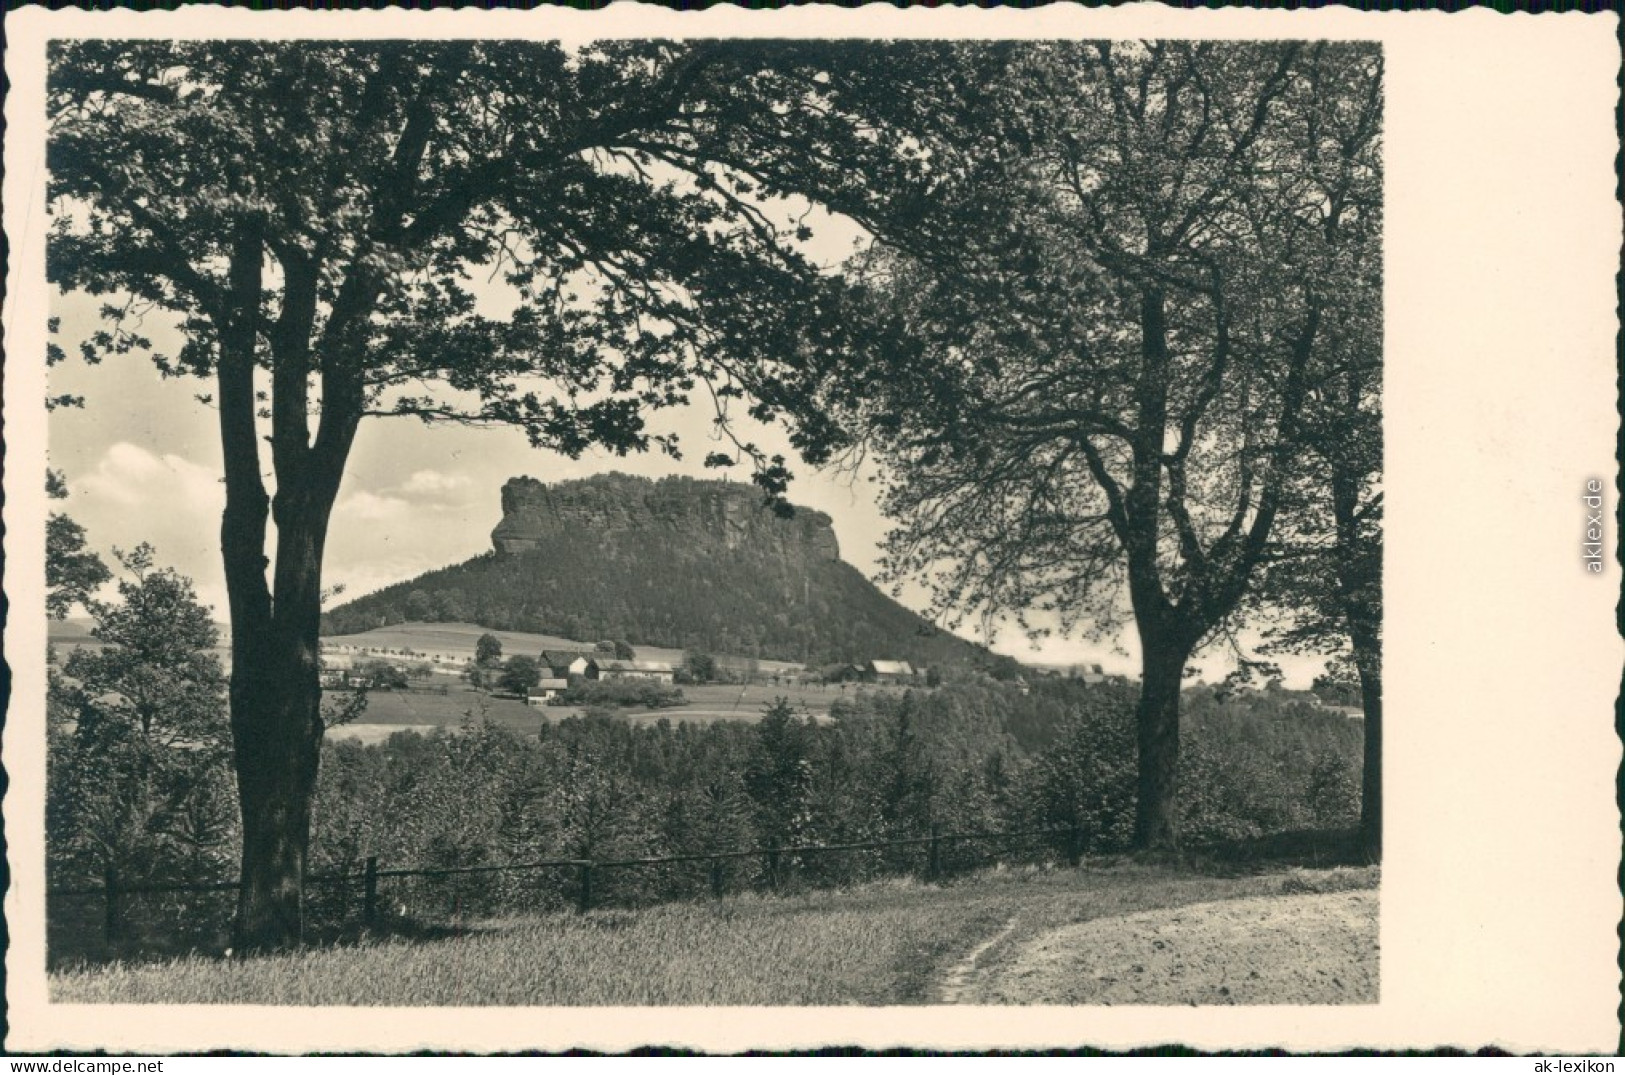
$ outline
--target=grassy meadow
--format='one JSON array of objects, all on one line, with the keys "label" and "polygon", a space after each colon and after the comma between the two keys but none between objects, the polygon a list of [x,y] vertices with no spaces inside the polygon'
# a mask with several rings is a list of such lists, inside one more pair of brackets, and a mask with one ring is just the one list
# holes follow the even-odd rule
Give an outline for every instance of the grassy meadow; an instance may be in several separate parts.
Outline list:
[{"label": "grassy meadow", "polygon": [[[428,680],[429,690],[370,692],[367,708],[358,724],[333,729],[332,734],[341,738],[357,738],[367,742],[381,740],[394,730],[460,726],[471,712],[496,724],[529,732],[545,721],[558,721],[583,712],[580,706],[530,707],[520,700],[479,693],[453,676],[435,675]],[[900,693],[904,688],[888,685],[753,683],[748,685],[726,684],[683,685],[679,688],[687,701],[686,705],[659,709],[629,708],[616,711],[627,720],[647,724],[664,719],[677,722],[754,721],[780,696],[819,719],[827,719],[833,701],[851,698],[860,690],[868,694]]]},{"label": "grassy meadow", "polygon": [[68,968],[51,975],[52,999],[59,1003],[218,1003],[284,1005],[882,1005],[935,1003],[943,999],[943,984],[974,951],[977,963],[993,965],[1036,934],[1077,923],[1187,904],[1297,892],[1375,887],[1376,870],[1282,870],[1227,876],[1176,862],[1151,863],[1122,860],[1093,863],[1084,869],[1009,869],[989,871],[939,887],[901,878],[848,889],[665,905],[634,912],[614,910],[451,924],[436,940],[383,935],[271,957],[234,960],[193,956],[167,962]]}]

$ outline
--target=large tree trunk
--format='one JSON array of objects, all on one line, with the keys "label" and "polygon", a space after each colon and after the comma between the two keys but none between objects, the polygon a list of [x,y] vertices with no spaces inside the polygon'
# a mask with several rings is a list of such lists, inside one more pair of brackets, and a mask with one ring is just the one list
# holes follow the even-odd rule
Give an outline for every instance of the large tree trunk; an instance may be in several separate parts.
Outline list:
[{"label": "large tree trunk", "polygon": [[[1337,564],[1339,597],[1347,623],[1353,661],[1359,677],[1364,715],[1364,746],[1360,830],[1361,849],[1371,862],[1380,861],[1382,850],[1382,750],[1381,555],[1380,532],[1363,532],[1358,510],[1361,481],[1357,455],[1344,453],[1332,457],[1332,500],[1337,536]],[[1347,386],[1347,405],[1351,413],[1358,409],[1361,387],[1352,377]]]},{"label": "large tree trunk", "polygon": [[273,948],[300,942],[303,934],[302,899],[314,791],[323,732],[319,667],[320,578],[325,539],[336,483],[314,467],[301,476],[315,480],[290,482],[278,491],[274,507],[278,530],[273,615],[255,650],[235,645],[231,697],[235,761],[244,826],[242,869],[236,930],[238,944],[249,950]]},{"label": "large tree trunk", "polygon": [[[273,333],[273,453],[278,485],[274,505],[267,495],[260,473],[255,384],[262,246],[256,223],[247,221],[237,239],[232,268],[233,315],[221,333],[219,408],[227,491],[221,538],[232,624],[231,719],[236,776],[243,823],[242,866],[234,941],[241,950],[272,949],[299,942],[303,935],[302,900],[314,789],[322,734],[318,636],[322,560],[329,519],[360,412],[360,381],[349,371],[329,385],[318,442],[309,445],[305,421],[309,354],[304,348],[316,301],[311,273],[289,272],[283,311]],[[266,537],[273,509],[278,528],[274,586],[267,581]]]},{"label": "large tree trunk", "polygon": [[314,643],[273,636],[269,646],[254,655],[235,655],[231,687],[231,712],[236,773],[243,825],[241,874],[234,943],[243,951],[272,949],[299,942],[303,935],[303,888],[310,831],[310,805],[316,779],[322,730],[320,715],[321,696]]},{"label": "large tree trunk", "polygon": [[1145,850],[1164,850],[1178,847],[1178,767],[1180,748],[1179,706],[1183,675],[1191,647],[1176,636],[1141,625],[1140,634],[1143,651],[1141,691],[1137,709],[1138,771],[1134,847]]},{"label": "large tree trunk", "polygon": [[1380,643],[1372,632],[1357,628],[1351,632],[1353,638],[1354,660],[1359,675],[1364,716],[1364,748],[1361,799],[1360,838],[1361,847],[1368,860],[1374,863],[1382,859],[1382,689]]}]

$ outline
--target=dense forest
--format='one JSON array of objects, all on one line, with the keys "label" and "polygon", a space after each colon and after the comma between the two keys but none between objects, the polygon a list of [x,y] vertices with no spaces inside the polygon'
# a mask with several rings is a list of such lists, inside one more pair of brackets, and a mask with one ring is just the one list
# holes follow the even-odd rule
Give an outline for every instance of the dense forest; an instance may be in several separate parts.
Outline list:
[{"label": "dense forest", "polygon": [[[449,866],[566,857],[658,855],[712,849],[913,836],[938,825],[945,831],[1034,827],[1079,828],[1087,851],[1121,851],[1128,840],[1134,793],[1133,686],[1043,677],[1025,688],[973,673],[954,677],[936,691],[866,692],[833,703],[830,722],[813,722],[783,703],[753,723],[629,722],[600,709],[525,734],[470,716],[464,729],[396,733],[380,745],[340,739],[325,745],[314,815],[313,871],[349,872],[371,855],[395,865]],[[1360,722],[1262,690],[1225,695],[1198,685],[1188,690],[1190,725],[1183,816],[1192,845],[1353,824],[1359,810]],[[228,873],[236,852],[230,797],[213,791],[231,786],[223,752],[191,749],[163,752],[166,769],[185,769],[187,795],[143,796],[141,809],[113,808],[81,733],[52,737],[52,881],[65,885],[99,878],[106,867],[110,818],[120,813],[124,831],[139,813],[141,834],[122,841],[118,865],[127,881],[211,880]],[[63,685],[53,695],[53,709],[91,713],[97,701]]]},{"label": "dense forest", "polygon": [[[856,569],[803,543],[745,541],[732,547],[703,532],[657,526],[556,525],[549,528],[545,548],[509,554],[492,552],[352,600],[323,615],[323,634],[349,634],[408,621],[473,622],[492,629],[535,632],[583,640],[617,638],[631,643],[747,657],[825,663],[889,659],[925,664],[1013,668],[1010,662],[941,629],[889,598]],[[607,506],[624,493],[612,475],[568,485],[575,491],[596,490]],[[698,495],[706,484],[659,483],[667,501],[680,494]]]},{"label": "dense forest", "polygon": [[[969,675],[933,692],[867,693],[835,704],[832,723],[815,723],[781,703],[754,724],[631,723],[596,712],[543,727],[538,737],[483,724],[460,734],[403,732],[376,746],[344,741],[327,746],[317,798],[313,861],[316,870],[352,873],[372,854],[383,862],[444,867],[558,858],[626,859],[731,849],[903,839],[929,833],[1053,829],[1065,834],[1031,849],[1040,856],[1124,851],[1132,835],[1134,800],[1133,687],[1051,679],[1021,689]],[[1192,847],[1300,830],[1353,827],[1359,812],[1360,729],[1355,721],[1260,692],[1219,702],[1203,695],[1192,708],[1182,821]],[[785,865],[807,884],[842,883],[919,868],[919,848],[804,857]],[[709,882],[703,865],[607,872],[594,898],[631,901],[699,895]],[[537,878],[499,875],[457,892],[465,907],[510,902],[504,886],[537,892]],[[422,913],[441,912],[442,889],[425,882],[415,888]],[[730,864],[732,884],[760,884],[754,859]],[[549,898],[567,899],[568,888],[554,884]],[[966,845],[955,854],[984,853]]]}]

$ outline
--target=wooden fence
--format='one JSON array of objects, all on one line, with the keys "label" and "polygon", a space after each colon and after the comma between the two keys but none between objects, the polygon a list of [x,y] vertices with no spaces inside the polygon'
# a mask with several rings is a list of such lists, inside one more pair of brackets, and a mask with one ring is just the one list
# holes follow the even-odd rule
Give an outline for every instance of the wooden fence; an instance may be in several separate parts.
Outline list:
[{"label": "wooden fence", "polygon": [[[1045,829],[999,832],[942,832],[934,826],[929,835],[899,839],[835,844],[810,844],[707,851],[679,855],[601,860],[583,859],[553,859],[530,862],[446,867],[382,868],[377,857],[367,857],[361,873],[308,875],[306,885],[360,886],[362,924],[371,927],[380,921],[380,880],[418,878],[428,879],[555,870],[574,877],[574,909],[583,914],[594,908],[594,881],[607,871],[627,870],[675,864],[708,863],[711,896],[720,900],[726,893],[724,862],[759,859],[768,890],[780,890],[788,862],[810,856],[905,848],[925,848],[924,877],[931,882],[944,877],[944,852],[953,845],[976,842],[1006,848],[1023,841],[1058,840],[1070,865],[1077,866],[1082,859],[1082,831],[1077,829]],[[102,923],[105,940],[111,945],[123,935],[123,902],[129,897],[147,894],[224,892],[238,889],[238,881],[125,885],[113,869],[108,869],[100,886],[49,888],[49,898],[100,897],[103,903]]]}]

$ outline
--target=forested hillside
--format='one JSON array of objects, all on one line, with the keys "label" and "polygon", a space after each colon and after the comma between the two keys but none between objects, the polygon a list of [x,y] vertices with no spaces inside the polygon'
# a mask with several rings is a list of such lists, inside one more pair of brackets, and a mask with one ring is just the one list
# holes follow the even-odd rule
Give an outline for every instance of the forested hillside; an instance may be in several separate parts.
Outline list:
[{"label": "forested hillside", "polygon": [[324,634],[347,634],[407,621],[474,622],[485,627],[754,657],[819,663],[898,659],[926,665],[1013,665],[929,623],[895,602],[839,557],[827,517],[805,510],[784,521],[762,508],[759,491],[732,483],[641,479],[607,475],[551,487],[519,478],[503,489],[504,517],[492,552],[354,600],[324,615]]}]

